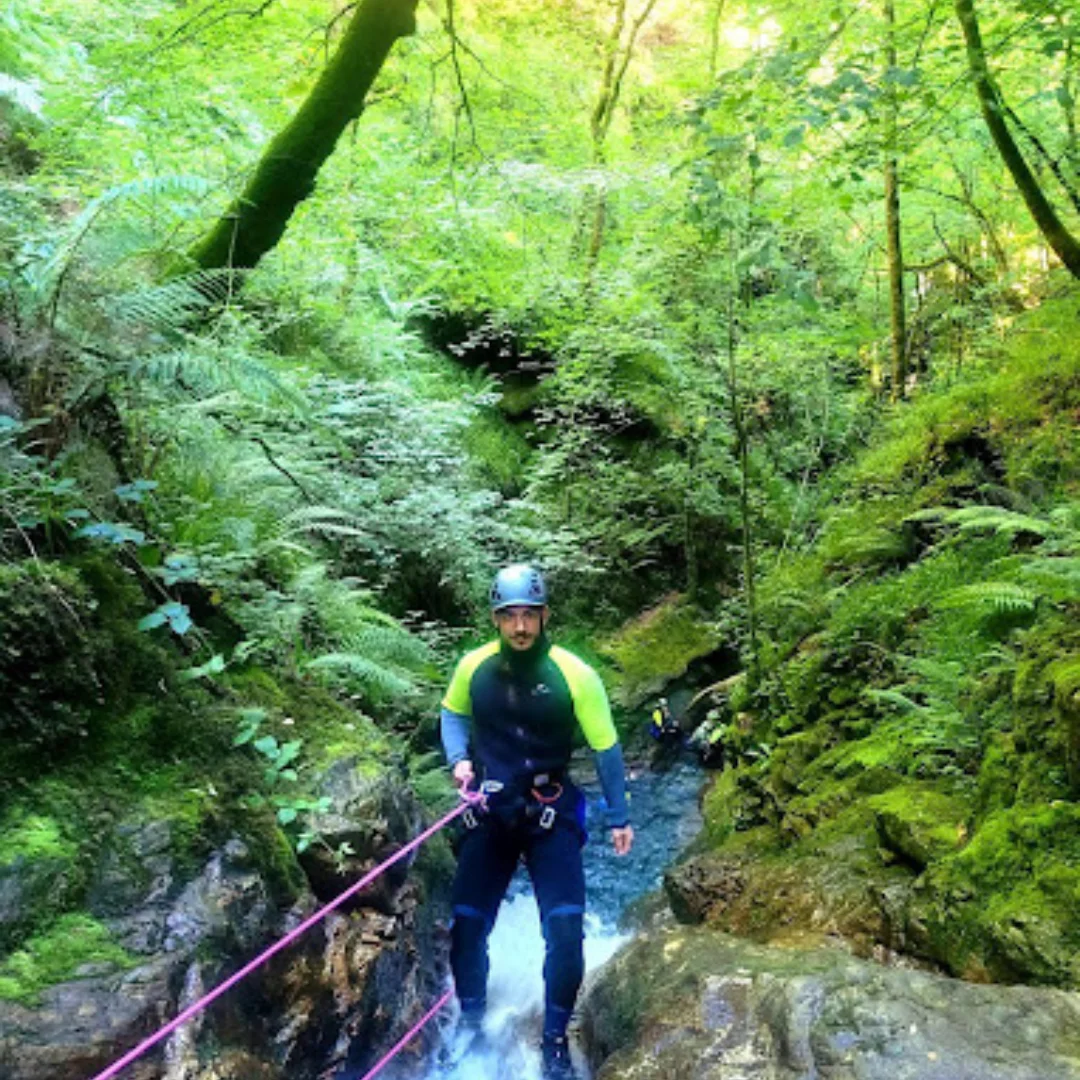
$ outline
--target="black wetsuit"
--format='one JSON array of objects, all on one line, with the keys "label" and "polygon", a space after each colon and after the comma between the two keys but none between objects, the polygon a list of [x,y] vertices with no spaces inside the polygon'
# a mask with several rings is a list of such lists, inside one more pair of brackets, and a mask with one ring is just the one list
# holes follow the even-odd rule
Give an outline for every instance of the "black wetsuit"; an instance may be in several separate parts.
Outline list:
[{"label": "black wetsuit", "polygon": [[583,922],[585,891],[582,857],[584,798],[566,774],[576,730],[580,725],[596,751],[617,751],[617,741],[603,687],[595,671],[542,636],[530,650],[521,653],[495,642],[466,656],[459,665],[444,702],[444,742],[447,715],[470,721],[469,754],[481,781],[488,781],[487,810],[475,813],[462,841],[453,892],[451,963],[463,1013],[479,1016],[485,1007],[488,966],[487,939],[518,861],[524,859],[538,902],[545,941],[545,1034],[564,1034],[583,975]]}]

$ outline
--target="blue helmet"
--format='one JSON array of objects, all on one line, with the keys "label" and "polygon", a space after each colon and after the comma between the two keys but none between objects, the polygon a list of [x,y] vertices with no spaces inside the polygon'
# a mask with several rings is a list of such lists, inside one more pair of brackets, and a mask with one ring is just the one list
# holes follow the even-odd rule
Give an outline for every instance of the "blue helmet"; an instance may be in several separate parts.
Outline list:
[{"label": "blue helmet", "polygon": [[547,603],[547,589],[542,575],[535,567],[522,564],[515,564],[504,568],[496,575],[490,591],[490,604],[492,612],[511,606],[544,607]]}]

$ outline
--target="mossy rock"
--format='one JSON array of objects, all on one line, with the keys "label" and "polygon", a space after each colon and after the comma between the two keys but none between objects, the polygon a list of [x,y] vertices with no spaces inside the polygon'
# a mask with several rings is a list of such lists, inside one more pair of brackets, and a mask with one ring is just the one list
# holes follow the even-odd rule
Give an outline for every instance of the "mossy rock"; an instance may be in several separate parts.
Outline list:
[{"label": "mossy rock", "polygon": [[1049,805],[1015,806],[988,816],[964,849],[932,865],[926,872],[911,913],[912,932],[924,950],[959,974],[980,974],[1003,981],[1021,981],[1080,988],[1080,810],[1080,805],[1061,802]]},{"label": "mossy rock", "polygon": [[954,853],[966,840],[969,809],[967,801],[945,793],[926,783],[907,783],[893,787],[885,793],[873,796],[867,802],[874,812],[877,830],[883,846],[921,869],[938,859]]},{"label": "mossy rock", "polygon": [[771,790],[779,796],[786,796],[801,790],[809,764],[823,752],[831,741],[831,734],[825,726],[816,727],[781,738],[774,747],[768,763],[769,782]]},{"label": "mossy rock", "polygon": [[0,737],[5,743],[49,747],[85,733],[90,710],[104,701],[104,687],[98,672],[107,667],[108,643],[104,638],[97,602],[79,574],[71,568],[29,560],[21,563],[0,565]]},{"label": "mossy rock", "polygon": [[0,963],[0,999],[34,1005],[45,988],[69,979],[110,970],[121,970],[134,966],[135,959],[113,940],[107,928],[100,922],[84,914],[69,914],[61,917],[47,929],[29,939]]},{"label": "mossy rock", "polygon": [[657,605],[626,625],[600,647],[602,654],[614,661],[620,672],[614,696],[622,704],[631,708],[684,674],[692,662],[713,652],[721,645],[721,638],[714,623],[699,609],[680,594],[671,594]]},{"label": "mossy rock", "polygon": [[64,835],[58,822],[52,817],[20,811],[9,814],[0,831],[0,949],[9,950],[34,926],[47,920],[77,896],[83,884],[77,845]]}]

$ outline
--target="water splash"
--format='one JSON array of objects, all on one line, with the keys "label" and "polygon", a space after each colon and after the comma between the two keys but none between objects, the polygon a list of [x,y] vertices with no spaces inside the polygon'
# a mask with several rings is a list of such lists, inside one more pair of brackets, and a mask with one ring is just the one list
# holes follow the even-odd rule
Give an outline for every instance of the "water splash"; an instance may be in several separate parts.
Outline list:
[{"label": "water splash", "polygon": [[[517,892],[502,905],[490,939],[491,969],[488,986],[488,1008],[481,1033],[465,1032],[458,1028],[456,1015],[450,1017],[436,1065],[427,1074],[428,1080],[540,1080],[539,1039],[542,1021],[544,945],[534,896],[522,881]],[[630,937],[604,925],[599,918],[591,916],[586,919],[585,953],[586,975],[603,965]],[[588,1076],[584,1061],[576,1059],[577,1067],[583,1080]]]},{"label": "water splash", "polygon": [[[449,1013],[443,1023],[442,1046],[423,1080],[540,1080],[539,1040],[542,1025],[544,944],[535,900],[526,876],[520,870],[500,911],[489,942],[491,962],[487,1012],[481,1034],[459,1030],[456,1013]],[[592,837],[584,852],[590,913],[585,922],[586,977],[605,963],[631,936],[617,929],[618,920],[629,903],[658,885],[664,869],[701,826],[696,797],[702,778],[700,771],[688,764],[678,764],[665,773],[630,770],[628,782],[636,834],[634,850],[629,857],[617,858],[608,844],[597,785],[583,783],[589,802],[588,827]],[[588,1069],[577,1048],[571,1047],[581,1080],[588,1080]]]}]

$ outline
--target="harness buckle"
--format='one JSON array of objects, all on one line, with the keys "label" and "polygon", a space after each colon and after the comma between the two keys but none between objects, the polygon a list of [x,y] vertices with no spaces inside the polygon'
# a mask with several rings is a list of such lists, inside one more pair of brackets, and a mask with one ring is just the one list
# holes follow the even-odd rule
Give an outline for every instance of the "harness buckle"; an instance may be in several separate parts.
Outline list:
[{"label": "harness buckle", "polygon": [[505,786],[503,782],[496,780],[484,780],[480,786],[480,790],[484,795],[492,794],[496,794],[504,790]]},{"label": "harness buckle", "polygon": [[539,819],[539,826],[544,829],[551,829],[556,819],[556,812],[553,806],[548,805],[544,807]]}]

